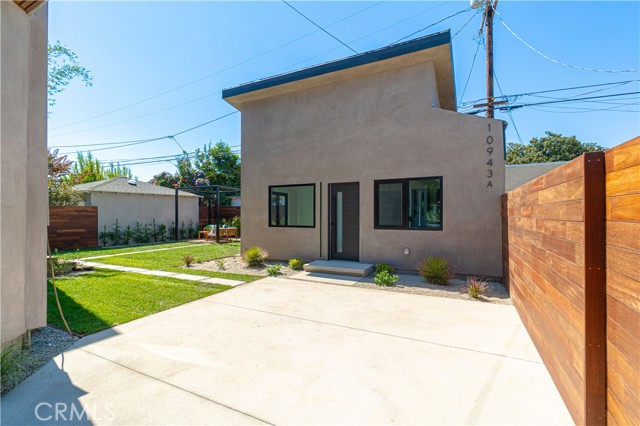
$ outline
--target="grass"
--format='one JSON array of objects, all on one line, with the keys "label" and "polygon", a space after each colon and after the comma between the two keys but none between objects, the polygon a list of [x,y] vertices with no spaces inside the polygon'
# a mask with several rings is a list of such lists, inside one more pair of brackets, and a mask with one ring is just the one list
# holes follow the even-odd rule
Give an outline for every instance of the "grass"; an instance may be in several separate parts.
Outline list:
[{"label": "grass", "polygon": [[189,247],[163,251],[142,253],[96,259],[95,262],[115,265],[157,270],[211,277],[233,279],[248,282],[253,281],[262,277],[251,275],[204,270],[192,269],[183,268],[184,263],[183,257],[191,255],[195,257],[195,262],[202,262],[239,254],[240,248],[239,243],[213,244],[196,244]]},{"label": "grass", "polygon": [[60,258],[69,260],[73,260],[79,255],[80,259],[88,257],[129,253],[134,253],[140,251],[176,247],[188,245],[197,245],[200,243],[194,243],[184,241],[180,242],[172,242],[156,243],[121,247],[117,248],[107,247],[99,247],[83,249],[77,251],[75,250],[62,250],[58,253]]},{"label": "grass", "polygon": [[[81,334],[89,334],[124,323],[229,289],[229,286],[208,284],[155,276],[98,269],[92,273],[56,278],[56,284],[63,311],[72,331]],[[59,327],[64,327],[58,311],[50,280],[48,286],[48,322]]]}]

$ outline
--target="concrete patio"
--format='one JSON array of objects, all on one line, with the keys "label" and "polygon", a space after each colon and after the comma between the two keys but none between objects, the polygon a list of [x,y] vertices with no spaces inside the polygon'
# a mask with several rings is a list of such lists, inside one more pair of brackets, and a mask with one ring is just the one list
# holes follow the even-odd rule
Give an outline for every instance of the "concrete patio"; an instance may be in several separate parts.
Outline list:
[{"label": "concrete patio", "polygon": [[[86,413],[82,418],[77,415],[68,424],[542,424],[574,424],[513,307],[276,278],[268,278],[83,338],[75,347],[41,369],[2,399],[2,425],[64,423],[73,411]],[[68,410],[56,418],[55,407]]]}]

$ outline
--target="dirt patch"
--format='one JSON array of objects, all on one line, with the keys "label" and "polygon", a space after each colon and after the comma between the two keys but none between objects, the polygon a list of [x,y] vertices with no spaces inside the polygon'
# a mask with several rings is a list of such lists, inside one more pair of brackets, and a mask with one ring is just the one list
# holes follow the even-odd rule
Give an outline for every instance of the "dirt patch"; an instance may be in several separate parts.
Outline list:
[{"label": "dirt patch", "polygon": [[[190,269],[206,270],[219,272],[223,272],[235,274],[243,274],[259,276],[268,276],[267,267],[268,266],[276,264],[280,264],[281,268],[278,276],[287,277],[300,272],[299,270],[293,270],[289,268],[287,263],[281,262],[277,262],[267,261],[263,266],[257,267],[250,267],[243,263],[240,256],[237,255],[205,262],[192,264]],[[221,263],[225,264],[222,266],[219,264]]]}]

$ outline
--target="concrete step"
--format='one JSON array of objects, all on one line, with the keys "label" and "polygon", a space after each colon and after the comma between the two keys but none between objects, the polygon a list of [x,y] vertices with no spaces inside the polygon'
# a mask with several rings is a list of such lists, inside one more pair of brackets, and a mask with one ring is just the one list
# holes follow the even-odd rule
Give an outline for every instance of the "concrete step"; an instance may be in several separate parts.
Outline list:
[{"label": "concrete step", "polygon": [[373,271],[374,265],[372,264],[338,260],[317,260],[304,265],[305,272],[311,272],[325,274],[345,275],[363,277],[368,276]]}]

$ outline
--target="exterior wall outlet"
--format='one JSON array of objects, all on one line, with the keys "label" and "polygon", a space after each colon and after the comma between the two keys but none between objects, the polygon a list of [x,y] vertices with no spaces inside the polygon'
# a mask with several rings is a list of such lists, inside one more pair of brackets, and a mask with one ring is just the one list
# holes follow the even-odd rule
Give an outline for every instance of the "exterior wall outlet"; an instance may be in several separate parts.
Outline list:
[{"label": "exterior wall outlet", "polygon": [[406,256],[408,256],[410,253],[410,249],[407,247],[406,246],[403,250],[403,254]]}]

